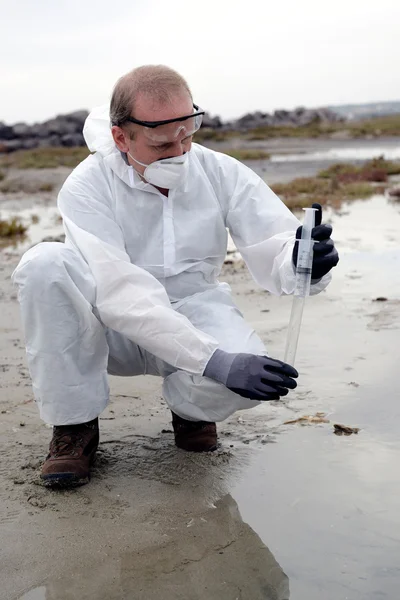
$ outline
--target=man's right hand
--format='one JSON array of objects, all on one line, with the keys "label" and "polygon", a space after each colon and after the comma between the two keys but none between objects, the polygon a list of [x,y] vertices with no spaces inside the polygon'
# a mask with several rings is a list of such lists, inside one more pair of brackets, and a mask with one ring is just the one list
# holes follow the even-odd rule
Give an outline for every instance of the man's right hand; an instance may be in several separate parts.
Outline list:
[{"label": "man's right hand", "polygon": [[287,396],[289,389],[296,389],[297,383],[293,378],[298,378],[298,372],[291,366],[281,361],[262,356],[244,353],[227,353],[218,349],[214,353],[206,367],[204,375],[222,383],[228,388],[239,395],[255,400],[264,401],[279,400],[281,396]]}]

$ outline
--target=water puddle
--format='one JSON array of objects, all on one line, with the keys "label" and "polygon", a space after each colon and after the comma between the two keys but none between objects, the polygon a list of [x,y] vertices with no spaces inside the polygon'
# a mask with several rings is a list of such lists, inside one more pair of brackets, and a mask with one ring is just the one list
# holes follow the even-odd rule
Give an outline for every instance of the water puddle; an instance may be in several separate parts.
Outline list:
[{"label": "water puddle", "polygon": [[41,586],[33,589],[18,598],[18,600],[49,600],[49,598],[46,594],[46,588],[45,586]]},{"label": "water puddle", "polygon": [[356,161],[363,161],[370,160],[379,156],[383,156],[388,160],[400,160],[400,142],[397,146],[387,145],[373,145],[369,146],[365,145],[352,147],[344,147],[332,148],[319,151],[288,154],[275,154],[270,157],[270,161],[275,163],[286,162],[308,162],[331,161],[339,162]]},{"label": "water puddle", "polygon": [[182,521],[177,514],[172,526],[166,527],[161,539],[155,544],[141,543],[138,548],[134,532],[123,550],[117,538],[105,557],[101,552],[96,562],[88,556],[84,559],[86,566],[75,567],[71,574],[71,566],[67,560],[63,566],[63,574],[58,578],[47,580],[44,586],[35,588],[21,596],[17,600],[63,600],[67,598],[92,598],[98,600],[116,600],[132,598],[136,600],[185,600],[203,597],[209,600],[289,600],[289,579],[268,548],[250,526],[242,521],[236,501],[228,494],[201,513],[194,512]]},{"label": "water puddle", "polygon": [[[247,459],[238,454],[241,472],[232,477],[232,464],[224,463],[216,475],[227,483],[227,494],[205,508],[199,485],[201,471],[198,467],[185,478],[168,454],[160,467],[176,475],[175,485],[147,479],[134,480],[140,468],[149,473],[140,450],[133,468],[117,473],[131,460],[132,444],[110,468],[106,481],[92,481],[90,489],[70,498],[70,505],[61,498],[62,512],[43,511],[42,531],[56,543],[54,569],[60,569],[54,579],[46,578],[53,565],[45,564],[46,582],[35,568],[30,584],[36,586],[17,600],[63,600],[67,598],[173,600],[203,597],[208,600],[393,600],[398,597],[400,526],[398,499],[400,495],[400,445],[398,433],[400,414],[398,371],[398,336],[400,325],[400,205],[380,195],[367,200],[344,203],[339,210],[327,209],[323,216],[332,223],[341,258],[328,292],[307,301],[297,362],[301,377],[298,391],[289,405],[294,417],[322,411],[328,415],[329,423],[283,425],[286,416],[279,412],[279,443],[257,444],[252,438]],[[55,209],[35,207],[23,213],[27,221],[36,212],[41,218],[30,241],[61,229]],[[244,429],[254,432],[254,422],[263,429],[262,410],[257,409],[232,426],[234,432],[242,421]],[[361,428],[357,435],[337,437],[333,432],[333,422]],[[268,306],[280,319],[278,305],[286,299],[270,297]],[[160,462],[161,451],[157,445],[148,451]],[[278,336],[268,331],[274,350],[278,345]],[[217,485],[204,481],[207,493]],[[205,456],[206,472],[213,471]],[[386,296],[377,303],[376,296]]]},{"label": "water puddle", "polygon": [[[285,425],[280,431],[279,443],[270,445],[255,456],[252,463],[231,491],[243,518],[268,545],[289,578],[290,597],[302,600],[392,600],[398,597],[400,526],[398,503],[400,492],[400,445],[398,431],[400,420],[398,366],[398,334],[400,326],[400,203],[391,203],[381,195],[368,200],[349,203],[338,212],[327,211],[342,256],[326,298],[321,295],[307,301],[297,362],[301,377],[298,396],[290,405],[297,410],[295,417],[322,411],[328,415],[329,423]],[[357,436],[334,436],[333,422],[361,428]]]},{"label": "water puddle", "polygon": [[59,213],[56,207],[52,206],[47,206],[40,204],[18,210],[17,206],[13,206],[4,208],[0,207],[0,218],[4,220],[9,220],[16,217],[28,228],[25,235],[8,240],[6,238],[2,240],[1,251],[3,255],[17,256],[20,255],[33,245],[37,244],[47,237],[59,237],[63,232],[63,228]]}]

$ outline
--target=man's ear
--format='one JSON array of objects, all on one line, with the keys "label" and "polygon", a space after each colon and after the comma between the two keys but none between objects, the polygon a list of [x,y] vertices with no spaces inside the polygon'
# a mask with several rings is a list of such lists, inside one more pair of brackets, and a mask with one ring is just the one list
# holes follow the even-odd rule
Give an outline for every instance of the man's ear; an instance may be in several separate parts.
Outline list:
[{"label": "man's ear", "polygon": [[111,132],[115,143],[117,147],[121,152],[126,153],[128,152],[129,148],[129,146],[126,140],[128,136],[123,130],[120,126],[114,126],[111,128]]}]

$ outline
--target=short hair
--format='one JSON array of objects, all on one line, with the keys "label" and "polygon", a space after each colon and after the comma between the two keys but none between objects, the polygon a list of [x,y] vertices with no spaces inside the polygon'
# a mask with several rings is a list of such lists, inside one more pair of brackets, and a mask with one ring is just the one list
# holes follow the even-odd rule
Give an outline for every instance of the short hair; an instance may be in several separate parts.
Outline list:
[{"label": "short hair", "polygon": [[123,76],[118,80],[113,90],[110,106],[110,120],[112,125],[121,125],[126,122],[128,117],[131,116],[134,109],[136,97],[140,94],[145,94],[150,96],[157,102],[161,104],[166,104],[174,94],[181,92],[183,90],[187,91],[192,99],[192,94],[188,84],[184,78],[176,71],[164,65],[145,65],[134,69]]}]

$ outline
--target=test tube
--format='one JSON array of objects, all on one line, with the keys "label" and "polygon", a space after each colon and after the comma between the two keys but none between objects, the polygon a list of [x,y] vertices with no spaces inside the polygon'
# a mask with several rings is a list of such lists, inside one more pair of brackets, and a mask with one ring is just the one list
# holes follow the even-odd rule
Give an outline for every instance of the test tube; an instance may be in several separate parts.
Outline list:
[{"label": "test tube", "polygon": [[311,237],[312,230],[315,224],[315,212],[318,210],[314,208],[304,208],[305,214],[302,230],[302,234],[299,242],[298,257],[296,269],[296,279],[293,297],[291,313],[287,336],[284,360],[287,363],[294,366],[300,332],[303,313],[306,298],[310,293],[312,264],[313,258],[313,246],[314,242]]}]

